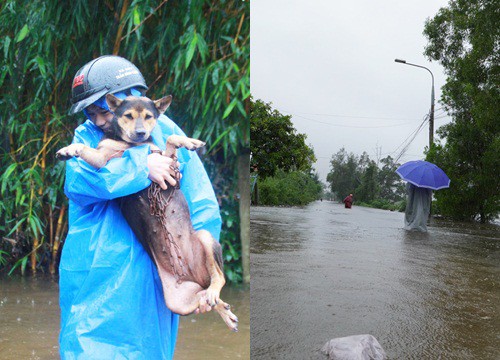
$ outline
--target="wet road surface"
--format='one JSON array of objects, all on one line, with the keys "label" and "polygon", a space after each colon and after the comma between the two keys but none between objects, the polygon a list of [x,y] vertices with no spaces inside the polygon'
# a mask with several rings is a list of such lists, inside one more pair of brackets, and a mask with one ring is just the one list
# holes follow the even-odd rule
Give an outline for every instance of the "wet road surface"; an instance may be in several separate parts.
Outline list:
[{"label": "wet road surface", "polygon": [[336,337],[369,333],[376,337],[391,359],[500,359],[500,235],[499,226],[457,223],[432,220],[427,234],[408,232],[403,229],[403,213],[358,207],[347,209],[337,203],[322,201],[300,208],[251,207],[251,352],[253,360],[282,359],[325,359],[319,350],[329,340]]}]

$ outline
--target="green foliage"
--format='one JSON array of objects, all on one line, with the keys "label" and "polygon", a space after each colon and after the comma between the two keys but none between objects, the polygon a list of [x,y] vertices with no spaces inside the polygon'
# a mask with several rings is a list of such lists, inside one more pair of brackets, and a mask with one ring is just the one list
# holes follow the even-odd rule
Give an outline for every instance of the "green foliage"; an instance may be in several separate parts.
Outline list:
[{"label": "green foliage", "polygon": [[259,181],[260,197],[260,204],[273,206],[284,205],[288,206],[305,205],[319,198],[322,190],[322,184],[314,177],[299,171],[294,171],[287,173],[279,169],[274,177],[268,177]]},{"label": "green foliage", "polygon": [[380,169],[375,162],[371,160],[366,152],[359,156],[349,153],[343,148],[333,155],[330,163],[331,169],[327,177],[330,187],[330,191],[338,201],[344,199],[347,195],[352,193],[357,204],[361,202],[365,204],[375,204],[374,207],[383,208],[377,201],[386,202],[394,204],[404,199],[405,195],[404,184],[395,172],[399,164],[394,163],[393,159],[389,156],[380,160],[382,166]]},{"label": "green foliage", "polygon": [[391,156],[387,156],[387,157],[380,160],[381,167],[379,168],[378,175],[378,181],[380,185],[380,198],[388,200],[394,203],[400,201],[405,198],[406,195],[404,182],[402,182],[400,177],[395,171],[400,165],[399,163],[395,163]]},{"label": "green foliage", "polygon": [[264,178],[275,175],[278,170],[282,170],[286,172],[295,171],[302,171],[308,173],[312,172],[312,165],[316,160],[313,149],[305,144],[306,134],[298,134],[291,121],[291,116],[283,115],[276,110],[273,110],[270,103],[265,103],[261,100],[251,101],[250,118],[251,148],[251,167],[258,170],[259,177]]},{"label": "green foliage", "polygon": [[441,8],[436,16],[426,22],[424,33],[429,42],[424,52],[429,58],[440,62],[448,77],[443,89],[441,101],[448,112],[453,118],[453,122],[438,129],[438,135],[447,141],[443,144],[439,143],[427,154],[427,160],[435,163],[445,171],[452,181],[449,190],[435,192],[439,210],[445,215],[461,220],[471,220],[478,219],[483,222],[496,218],[500,212],[500,159],[498,155],[500,151],[500,63],[499,45],[500,41],[500,14],[498,10],[498,2],[494,0],[457,1],[451,0],[446,8]]},{"label": "green foliage", "polygon": [[359,179],[358,158],[352,153],[348,154],[344,147],[332,156],[330,163],[331,169],[327,176],[327,181],[330,185],[330,191],[335,194],[337,200],[341,200],[350,193],[354,193],[355,188],[359,185],[360,180]]},{"label": "green foliage", "polygon": [[370,202],[379,197],[380,187],[377,180],[378,174],[378,167],[374,161],[370,161],[368,165],[361,175],[361,183],[356,189],[357,198],[362,201]]},{"label": "green foliage", "polygon": [[[237,207],[234,197],[227,195],[236,191],[236,155],[248,147],[250,130],[246,113],[249,106],[249,2],[235,0],[210,1],[206,0],[186,1],[119,0],[62,2],[37,0],[26,2],[7,0],[0,5],[0,55],[2,59],[0,70],[0,187],[0,237],[8,237],[12,242],[0,242],[0,250],[14,254],[13,261],[24,259],[33,265],[38,256],[42,269],[53,248],[57,230],[64,237],[67,222],[65,214],[66,199],[62,191],[64,179],[64,166],[55,162],[54,151],[71,142],[74,130],[83,119],[82,115],[68,116],[71,79],[81,66],[92,59],[105,54],[120,55],[134,62],[142,72],[150,88],[148,96],[157,98],[170,93],[175,99],[168,113],[189,135],[205,140],[210,145],[205,160],[209,165],[218,198],[228,198],[224,206]],[[225,220],[232,233],[226,228],[221,239],[226,257],[230,254],[229,270],[238,274],[239,219],[232,209]],[[60,212],[63,216],[62,224],[57,224]],[[32,253],[29,261],[25,255]]]},{"label": "green foliage", "polygon": [[374,208],[378,208],[378,209],[394,211],[403,212],[405,211],[406,202],[405,200],[396,202],[394,202],[384,199],[379,199],[376,199],[369,202],[356,202],[356,205],[359,206]]}]

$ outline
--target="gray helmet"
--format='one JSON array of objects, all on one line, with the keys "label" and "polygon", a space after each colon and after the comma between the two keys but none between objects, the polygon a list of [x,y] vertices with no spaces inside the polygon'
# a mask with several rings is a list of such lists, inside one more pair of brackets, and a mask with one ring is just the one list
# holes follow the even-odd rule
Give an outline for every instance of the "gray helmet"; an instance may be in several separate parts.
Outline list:
[{"label": "gray helmet", "polygon": [[73,80],[70,114],[77,113],[93,103],[108,93],[114,93],[135,87],[140,89],[145,92],[148,88],[144,79],[141,73],[137,67],[129,61],[119,56],[107,55],[93,60],[89,62],[79,69]]}]

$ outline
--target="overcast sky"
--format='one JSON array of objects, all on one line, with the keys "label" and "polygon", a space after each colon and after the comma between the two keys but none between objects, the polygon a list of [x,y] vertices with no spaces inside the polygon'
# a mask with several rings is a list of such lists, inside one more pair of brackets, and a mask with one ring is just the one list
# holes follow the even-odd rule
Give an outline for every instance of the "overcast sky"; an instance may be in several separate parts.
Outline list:
[{"label": "overcast sky", "polygon": [[[254,98],[273,103],[273,107],[283,114],[292,115],[292,120],[298,132],[307,134],[307,143],[313,147],[318,160],[314,167],[324,182],[330,169],[329,160],[341,148],[359,155],[365,150],[373,160],[391,155],[394,159],[401,151],[401,146],[419,126],[429,112],[431,103],[431,75],[426,70],[393,62],[396,57],[428,68],[434,73],[436,98],[435,129],[449,121],[438,102],[445,79],[442,67],[436,62],[430,62],[422,55],[427,41],[423,34],[425,20],[447,5],[445,0],[394,0],[384,1],[360,0],[356,1],[320,0],[251,0],[251,90]],[[428,144],[429,131],[427,123],[413,141],[400,162],[424,158],[423,151]]]}]

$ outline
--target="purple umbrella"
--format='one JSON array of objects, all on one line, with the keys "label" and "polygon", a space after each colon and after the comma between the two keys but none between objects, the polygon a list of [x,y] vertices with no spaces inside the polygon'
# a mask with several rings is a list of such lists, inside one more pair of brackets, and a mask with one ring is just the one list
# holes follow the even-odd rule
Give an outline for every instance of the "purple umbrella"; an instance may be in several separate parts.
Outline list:
[{"label": "purple umbrella", "polygon": [[449,187],[450,180],[443,170],[434,164],[423,160],[419,160],[415,161],[410,161],[400,166],[395,172],[404,180],[418,187],[428,188],[434,190],[438,190]]}]

